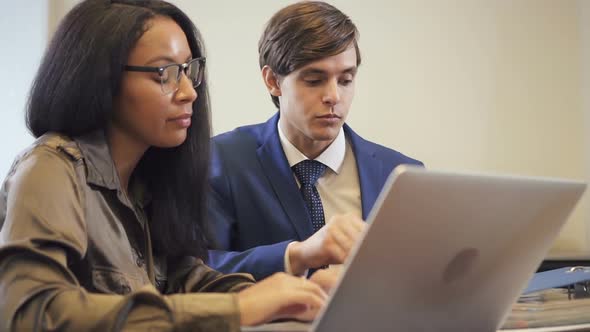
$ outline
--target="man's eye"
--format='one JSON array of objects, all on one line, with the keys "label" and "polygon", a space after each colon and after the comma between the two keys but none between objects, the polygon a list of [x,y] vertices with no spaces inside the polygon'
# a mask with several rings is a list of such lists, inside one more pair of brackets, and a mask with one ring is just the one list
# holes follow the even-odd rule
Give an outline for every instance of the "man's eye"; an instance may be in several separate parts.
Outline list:
[{"label": "man's eye", "polygon": [[343,80],[340,80],[340,84],[344,86],[346,86],[350,85],[353,81],[352,79],[347,79]]},{"label": "man's eye", "polygon": [[317,79],[306,79],[305,82],[307,85],[314,86],[319,85],[321,82],[321,80]]}]

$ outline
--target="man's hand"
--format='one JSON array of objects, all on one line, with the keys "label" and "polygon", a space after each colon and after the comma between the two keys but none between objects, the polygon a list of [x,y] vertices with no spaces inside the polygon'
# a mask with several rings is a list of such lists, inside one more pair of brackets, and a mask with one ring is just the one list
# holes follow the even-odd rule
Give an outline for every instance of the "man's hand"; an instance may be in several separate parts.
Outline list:
[{"label": "man's hand", "polygon": [[317,268],[331,264],[342,264],[346,259],[351,249],[355,244],[366,225],[361,219],[353,214],[347,214],[332,217],[330,221],[313,235],[303,242],[295,242],[289,246],[289,259],[291,266],[291,270],[295,275],[299,275],[309,268]]}]

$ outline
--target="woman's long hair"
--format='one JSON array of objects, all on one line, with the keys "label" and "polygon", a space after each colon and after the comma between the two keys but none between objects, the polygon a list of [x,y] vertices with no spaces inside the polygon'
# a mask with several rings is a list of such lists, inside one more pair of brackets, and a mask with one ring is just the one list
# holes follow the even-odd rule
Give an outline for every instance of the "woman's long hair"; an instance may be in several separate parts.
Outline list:
[{"label": "woman's long hair", "polygon": [[[113,116],[113,100],[120,92],[123,70],[131,50],[148,27],[148,21],[157,16],[170,17],[180,26],[186,35],[193,57],[204,57],[204,49],[200,33],[185,13],[172,4],[157,0],[86,0],[74,7],[61,22],[47,49],[31,89],[26,116],[27,126],[36,138],[51,131],[74,137],[98,130],[107,128]],[[188,131],[186,141],[176,148],[149,148],[135,170],[147,185],[152,198],[148,211],[155,254],[170,256],[192,255],[206,260],[210,237],[207,225],[207,208],[206,199],[209,156],[210,116],[207,79],[197,89],[198,98],[193,105],[192,124]]]}]

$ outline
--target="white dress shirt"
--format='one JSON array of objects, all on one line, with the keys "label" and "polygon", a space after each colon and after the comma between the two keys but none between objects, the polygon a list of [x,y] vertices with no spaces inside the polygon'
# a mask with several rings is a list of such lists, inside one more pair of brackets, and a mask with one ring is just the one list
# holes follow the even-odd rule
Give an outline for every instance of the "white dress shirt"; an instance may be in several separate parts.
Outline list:
[{"label": "white dress shirt", "polygon": [[[342,127],[337,137],[315,160],[320,162],[327,166],[325,173],[318,179],[316,186],[322,202],[324,213],[326,223],[330,222],[331,218],[336,215],[352,213],[362,219],[362,212],[360,186],[358,172],[356,161],[352,148],[347,140]],[[280,141],[290,167],[295,165],[304,160],[309,159],[291,143],[281,129],[280,124],[280,119],[277,125]],[[285,272],[290,273],[290,264],[288,254],[289,246],[285,253]],[[293,173],[298,185],[301,185],[294,173]]]}]

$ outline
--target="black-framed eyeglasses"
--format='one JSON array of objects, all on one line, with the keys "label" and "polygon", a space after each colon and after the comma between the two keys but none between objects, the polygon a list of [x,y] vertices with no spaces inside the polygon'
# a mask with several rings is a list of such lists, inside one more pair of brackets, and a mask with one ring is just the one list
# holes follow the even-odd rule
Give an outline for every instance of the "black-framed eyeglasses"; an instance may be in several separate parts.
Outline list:
[{"label": "black-framed eyeglasses", "polygon": [[206,58],[204,57],[199,57],[182,64],[169,64],[161,67],[141,66],[135,66],[125,65],[124,69],[127,71],[144,72],[151,72],[158,73],[160,77],[161,87],[164,94],[174,93],[178,90],[182,71],[191,81],[194,88],[198,87],[201,83],[203,78]]}]

